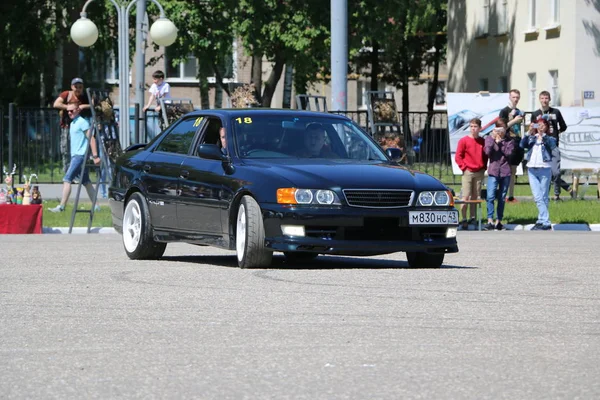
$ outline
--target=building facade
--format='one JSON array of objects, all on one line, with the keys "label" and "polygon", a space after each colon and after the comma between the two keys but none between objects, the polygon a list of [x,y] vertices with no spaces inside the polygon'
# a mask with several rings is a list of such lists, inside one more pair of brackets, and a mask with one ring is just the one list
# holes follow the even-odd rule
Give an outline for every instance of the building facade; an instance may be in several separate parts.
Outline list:
[{"label": "building facade", "polygon": [[449,71],[448,92],[476,92],[481,91],[504,92],[517,87],[521,92],[521,108],[531,112],[539,107],[538,94],[545,90],[551,93],[553,104],[559,106],[596,106],[600,97],[600,63],[600,2],[592,0],[448,0],[448,65]]}]

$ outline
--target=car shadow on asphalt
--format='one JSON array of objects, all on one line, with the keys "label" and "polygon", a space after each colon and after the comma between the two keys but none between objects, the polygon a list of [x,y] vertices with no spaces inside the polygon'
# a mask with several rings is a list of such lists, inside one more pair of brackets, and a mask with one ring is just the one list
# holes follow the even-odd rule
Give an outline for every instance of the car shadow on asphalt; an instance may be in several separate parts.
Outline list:
[{"label": "car shadow on asphalt", "polygon": [[[320,270],[343,269],[405,269],[409,270],[420,269],[432,269],[430,268],[411,268],[406,260],[397,260],[370,258],[355,257],[325,256],[322,255],[313,260],[304,262],[288,262],[283,255],[275,254],[270,268],[255,268],[253,269],[292,270]],[[235,255],[191,255],[187,256],[163,256],[160,261],[166,261],[199,264],[206,264],[225,267],[238,268],[237,259]],[[439,269],[477,269],[480,267],[474,266],[470,266],[447,264],[443,264]]]}]

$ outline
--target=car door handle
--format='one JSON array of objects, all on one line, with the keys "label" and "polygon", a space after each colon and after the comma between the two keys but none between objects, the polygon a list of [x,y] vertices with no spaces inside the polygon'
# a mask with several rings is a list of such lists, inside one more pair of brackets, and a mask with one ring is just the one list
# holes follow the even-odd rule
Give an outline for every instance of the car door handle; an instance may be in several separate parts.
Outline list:
[{"label": "car door handle", "polygon": [[151,170],[151,166],[147,164],[143,166],[143,170],[146,172],[149,172]]},{"label": "car door handle", "polygon": [[189,176],[189,171],[185,170],[182,170],[180,173],[180,178],[185,179],[187,179]]}]

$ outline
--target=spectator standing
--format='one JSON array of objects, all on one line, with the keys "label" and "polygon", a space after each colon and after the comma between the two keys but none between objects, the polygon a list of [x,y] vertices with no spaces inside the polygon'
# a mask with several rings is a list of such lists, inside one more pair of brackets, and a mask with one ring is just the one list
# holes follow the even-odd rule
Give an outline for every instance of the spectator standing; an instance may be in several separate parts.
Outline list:
[{"label": "spectator standing", "polygon": [[[507,106],[500,111],[499,116],[507,121],[508,134],[516,143],[515,148],[519,148],[518,144],[521,138],[521,130],[524,114],[517,106],[520,99],[520,91],[517,89],[511,89],[509,93],[509,102]],[[514,188],[516,177],[517,166],[522,162],[522,150],[517,150],[513,155],[513,159],[509,161],[511,171],[509,188],[508,189],[508,202],[515,202],[514,193]]]},{"label": "spectator standing", "polygon": [[81,78],[76,77],[71,80],[71,90],[61,92],[54,102],[53,107],[59,110],[61,131],[60,146],[63,168],[63,173],[67,172],[70,160],[70,153],[69,155],[70,145],[69,143],[70,137],[69,129],[71,121],[67,111],[69,105],[73,104],[77,106],[82,116],[88,118],[91,116],[90,111],[89,99],[84,90],[84,84]]},{"label": "spectator standing", "polygon": [[556,139],[546,133],[549,129],[549,122],[543,118],[539,118],[531,125],[527,136],[523,137],[520,144],[526,151],[525,156],[527,163],[529,181],[534,200],[538,209],[538,218],[532,230],[551,230],[551,225],[548,208],[549,200],[549,190],[552,174],[551,169],[552,157],[552,153],[556,147]]},{"label": "spectator standing", "polygon": [[160,112],[160,99],[167,99],[171,98],[170,91],[170,85],[164,80],[165,76],[161,70],[157,70],[152,75],[153,79],[153,83],[149,89],[150,97],[148,102],[143,109],[144,112],[148,110],[152,105],[155,100],[157,105],[155,106],[153,111]]},{"label": "spectator standing", "polygon": [[80,176],[83,166],[86,160],[84,159],[88,146],[88,140],[92,153],[92,157],[95,164],[100,164],[100,159],[94,136],[91,133],[91,126],[88,120],[82,116],[79,107],[75,104],[71,104],[66,108],[71,119],[70,128],[70,147],[71,158],[68,170],[63,178],[63,189],[61,202],[57,207],[47,209],[50,211],[56,213],[64,211],[71,192],[71,185],[75,179],[80,179],[85,188],[90,199],[94,199],[95,191],[90,180],[87,168],[83,171],[83,175]]},{"label": "spectator standing", "polygon": [[[515,143],[507,130],[507,121],[501,118],[496,121],[495,127],[490,135],[485,138],[484,151],[489,158],[487,192],[487,206],[488,222],[485,227],[485,230],[503,230],[504,226],[502,223],[504,212],[506,197],[511,177],[511,167],[509,160],[514,150]],[[498,201],[496,212],[496,220],[494,225],[494,199]]]},{"label": "spectator standing", "polygon": [[[455,161],[463,173],[461,189],[462,195],[461,200],[465,201],[478,199],[481,191],[481,187],[488,159],[484,151],[484,139],[479,136],[481,129],[481,119],[475,118],[470,121],[470,134],[460,139],[457,146],[457,150],[455,156]],[[470,221],[467,221],[467,204],[462,204],[461,209],[463,220],[461,223],[463,229],[468,229],[469,222],[475,223],[476,208],[477,204],[471,204],[469,208]]]},{"label": "spectator standing", "polygon": [[561,188],[569,192],[572,198],[574,194],[570,186],[562,178],[562,172],[560,169],[560,161],[561,161],[559,148],[560,144],[560,134],[566,130],[567,126],[561,113],[559,110],[550,106],[551,97],[549,91],[542,91],[539,96],[541,108],[535,111],[532,115],[532,121],[534,121],[541,117],[545,119],[549,122],[549,129],[548,134],[556,139],[557,147],[553,150],[552,159],[552,181],[554,184],[554,201],[561,201],[560,196]]}]

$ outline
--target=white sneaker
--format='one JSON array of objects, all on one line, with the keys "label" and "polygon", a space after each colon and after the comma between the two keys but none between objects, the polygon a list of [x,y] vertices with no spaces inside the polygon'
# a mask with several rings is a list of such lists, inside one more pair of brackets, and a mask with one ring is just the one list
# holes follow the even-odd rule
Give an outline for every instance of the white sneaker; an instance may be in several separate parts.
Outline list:
[{"label": "white sneaker", "polygon": [[63,212],[65,208],[60,205],[55,206],[57,207],[52,208],[48,208],[48,211],[55,213]]}]

